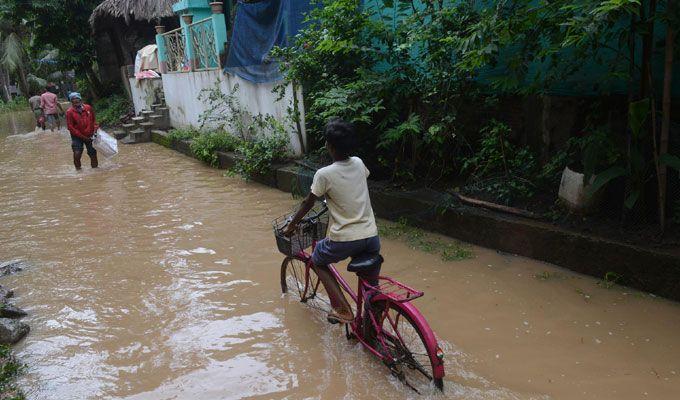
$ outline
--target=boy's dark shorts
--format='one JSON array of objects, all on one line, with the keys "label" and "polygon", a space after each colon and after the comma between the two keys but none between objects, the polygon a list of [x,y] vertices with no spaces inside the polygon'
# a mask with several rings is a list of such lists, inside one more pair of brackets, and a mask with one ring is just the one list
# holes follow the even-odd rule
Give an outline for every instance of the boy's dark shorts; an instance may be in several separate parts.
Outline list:
[{"label": "boy's dark shorts", "polygon": [[73,151],[76,152],[82,152],[85,146],[86,148],[87,146],[87,154],[91,156],[92,156],[96,155],[96,151],[92,145],[91,141],[86,142],[84,141],[80,138],[72,135],[71,137],[72,141],[72,145],[71,146]]},{"label": "boy's dark shorts", "polygon": [[371,256],[380,254],[380,241],[378,235],[372,237],[353,241],[343,242],[333,241],[328,238],[325,238],[318,242],[312,254],[312,260],[315,265],[322,266],[341,261],[350,257],[362,256]]}]

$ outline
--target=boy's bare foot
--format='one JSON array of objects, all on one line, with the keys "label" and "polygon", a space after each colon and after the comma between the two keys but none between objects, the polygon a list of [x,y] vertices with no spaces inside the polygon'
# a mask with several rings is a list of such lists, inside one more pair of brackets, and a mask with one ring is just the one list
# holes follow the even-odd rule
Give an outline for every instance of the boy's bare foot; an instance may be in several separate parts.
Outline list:
[{"label": "boy's bare foot", "polygon": [[327,318],[329,322],[334,323],[349,323],[353,322],[354,318],[353,314],[351,310],[334,310],[328,313]]}]

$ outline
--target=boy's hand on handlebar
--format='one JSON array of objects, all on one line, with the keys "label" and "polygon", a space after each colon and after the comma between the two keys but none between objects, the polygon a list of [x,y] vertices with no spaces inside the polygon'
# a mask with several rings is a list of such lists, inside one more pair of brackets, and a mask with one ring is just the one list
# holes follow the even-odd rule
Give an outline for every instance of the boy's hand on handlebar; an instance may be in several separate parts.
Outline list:
[{"label": "boy's hand on handlebar", "polygon": [[298,224],[313,206],[317,198],[314,194],[310,192],[307,197],[303,202],[301,206],[296,213],[291,219],[290,223],[284,228],[283,233],[286,237],[292,236],[298,228]]}]

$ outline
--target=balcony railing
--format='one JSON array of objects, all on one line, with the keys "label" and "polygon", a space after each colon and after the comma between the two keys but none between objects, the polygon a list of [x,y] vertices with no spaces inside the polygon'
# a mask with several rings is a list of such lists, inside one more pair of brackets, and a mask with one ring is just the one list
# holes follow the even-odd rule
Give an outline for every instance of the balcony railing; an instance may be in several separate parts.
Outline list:
[{"label": "balcony railing", "polygon": [[208,18],[203,20],[187,25],[191,40],[193,60],[193,69],[196,70],[219,68],[219,59],[216,52],[215,39],[215,35],[212,22],[212,18]]},{"label": "balcony railing", "polygon": [[177,28],[162,35],[162,40],[164,41],[166,64],[167,72],[181,72],[190,70],[190,66],[186,50],[186,36],[183,28]]},{"label": "balcony railing", "polygon": [[162,41],[163,55],[159,54],[159,58],[165,61],[165,72],[185,72],[220,68],[220,60],[217,52],[214,23],[214,18],[207,18],[159,35]]}]

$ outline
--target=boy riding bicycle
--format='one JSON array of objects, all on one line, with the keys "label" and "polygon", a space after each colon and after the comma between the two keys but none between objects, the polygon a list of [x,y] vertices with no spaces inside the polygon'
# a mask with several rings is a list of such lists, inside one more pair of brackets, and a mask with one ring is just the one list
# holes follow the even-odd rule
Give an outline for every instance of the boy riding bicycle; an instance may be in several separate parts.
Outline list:
[{"label": "boy riding bicycle", "polygon": [[[351,124],[339,119],[333,119],[325,126],[326,147],[333,160],[332,164],[318,170],[314,175],[311,191],[284,231],[285,236],[290,236],[296,231],[298,223],[312,208],[317,200],[325,196],[329,211],[329,228],[327,237],[317,243],[312,255],[314,268],[329,295],[333,311],[327,315],[329,319],[347,323],[352,322],[353,318],[352,310],[339,285],[328,268],[328,264],[335,263],[351,257],[364,256],[369,257],[378,255],[380,251],[380,241],[367,186],[367,179],[369,172],[360,158],[350,156],[354,149],[356,134],[354,128]],[[380,265],[375,270],[362,273],[364,277],[378,276]]]}]

